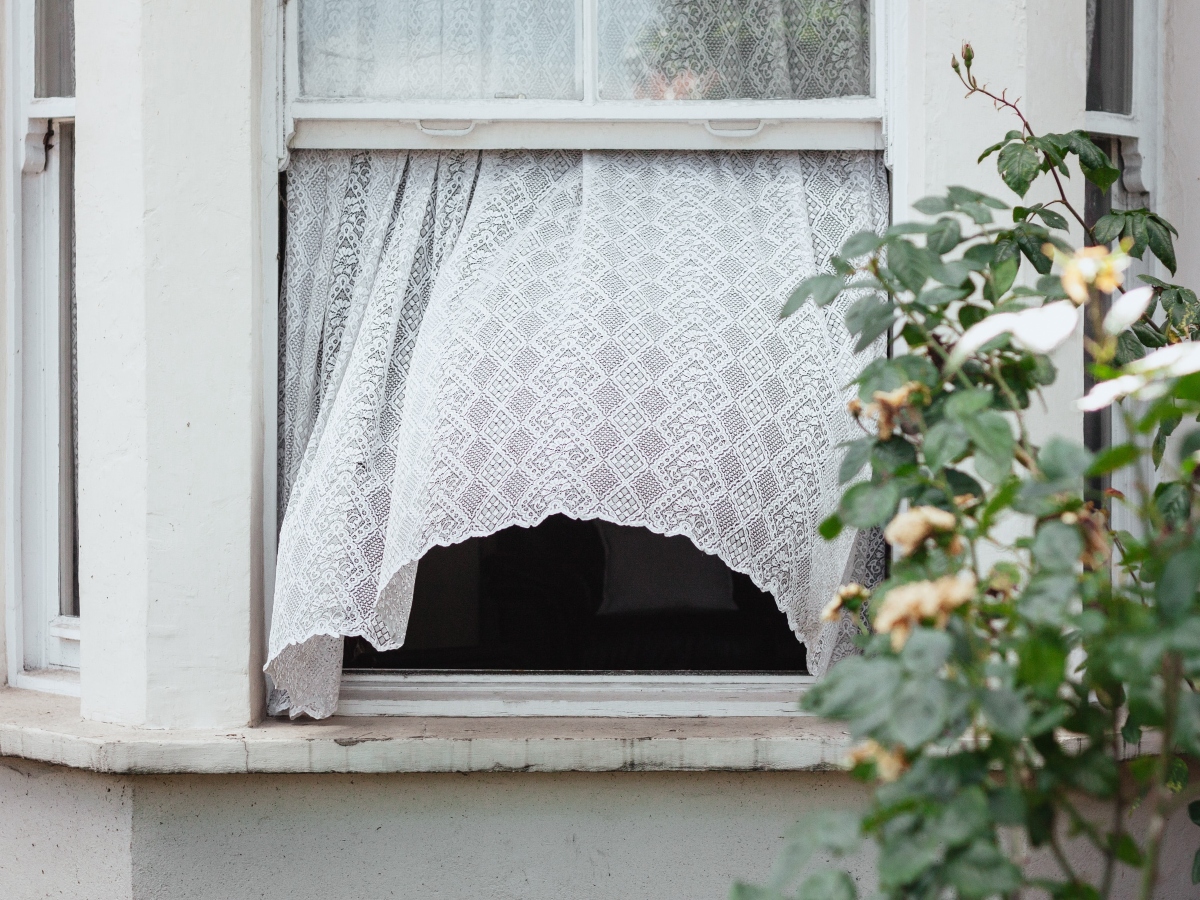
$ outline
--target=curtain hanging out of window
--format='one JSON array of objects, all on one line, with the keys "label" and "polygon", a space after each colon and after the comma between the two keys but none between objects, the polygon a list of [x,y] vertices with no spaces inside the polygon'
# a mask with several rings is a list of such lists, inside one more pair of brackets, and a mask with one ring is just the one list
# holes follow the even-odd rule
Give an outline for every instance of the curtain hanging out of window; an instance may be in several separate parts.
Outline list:
[{"label": "curtain hanging out of window", "polygon": [[840,626],[821,625],[820,611],[841,581],[869,579],[883,558],[850,532],[826,545],[816,527],[837,504],[839,444],[856,435],[845,406],[856,365],[840,305],[802,310],[781,324],[777,314],[792,285],[821,268],[849,234],[887,225],[887,183],[879,154],[851,152],[378,152],[300,151],[289,171],[286,273],[281,313],[280,504],[283,512],[267,671],[276,682],[273,709],[324,717],[336,709],[343,635],[361,635],[380,648],[397,648],[404,640],[418,561],[427,550],[562,514],[685,536],[774,595],[818,673],[845,649]]}]

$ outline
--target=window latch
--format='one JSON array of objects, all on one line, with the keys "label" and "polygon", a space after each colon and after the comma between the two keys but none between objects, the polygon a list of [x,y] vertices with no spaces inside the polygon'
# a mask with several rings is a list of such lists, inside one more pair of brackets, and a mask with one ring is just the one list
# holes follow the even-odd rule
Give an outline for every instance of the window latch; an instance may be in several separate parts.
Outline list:
[{"label": "window latch", "polygon": [[755,136],[763,130],[765,122],[761,120],[721,121],[705,120],[704,125],[707,132],[715,137],[728,138],[746,138]]},{"label": "window latch", "polygon": [[424,134],[435,137],[462,137],[471,133],[477,124],[475,120],[463,121],[417,120],[416,127]]}]

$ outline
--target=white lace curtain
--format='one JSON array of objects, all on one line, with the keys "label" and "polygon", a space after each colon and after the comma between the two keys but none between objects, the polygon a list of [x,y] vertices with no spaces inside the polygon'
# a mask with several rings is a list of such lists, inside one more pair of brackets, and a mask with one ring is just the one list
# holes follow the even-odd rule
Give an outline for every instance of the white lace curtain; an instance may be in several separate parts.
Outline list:
[{"label": "white lace curtain", "polygon": [[281,350],[281,534],[267,670],[274,679],[273,709],[326,717],[336,709],[343,635],[361,635],[381,650],[403,644],[418,561],[428,549],[562,514],[684,535],[774,595],[817,672],[844,649],[838,629],[820,624],[819,612],[843,578],[870,579],[883,558],[850,533],[827,545],[815,534],[818,523],[837,505],[838,444],[854,434],[844,403],[856,367],[840,306],[803,310],[781,324],[777,314],[792,285],[820,268],[850,233],[887,224],[886,178],[878,154],[849,152],[300,152],[289,169],[287,250]]},{"label": "white lace curtain", "polygon": [[[306,97],[388,99],[582,99],[585,64],[578,0],[299,0],[301,91]],[[597,8],[599,95],[602,100],[801,99],[870,94],[870,0],[599,0]]]}]

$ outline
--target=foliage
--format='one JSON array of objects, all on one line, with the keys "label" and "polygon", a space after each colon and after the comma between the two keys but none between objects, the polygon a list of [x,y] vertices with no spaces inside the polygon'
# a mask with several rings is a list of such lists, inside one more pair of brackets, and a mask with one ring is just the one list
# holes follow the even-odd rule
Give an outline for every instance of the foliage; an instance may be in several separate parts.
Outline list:
[{"label": "foliage", "polygon": [[[1130,257],[1148,252],[1174,272],[1173,227],[1146,209],[1114,214],[1097,223],[1091,247],[1075,250],[1068,242],[1068,216],[1087,229],[1061,186],[1074,167],[1103,190],[1119,175],[1109,159],[1084,133],[1036,135],[1015,104],[977,84],[969,44],[953,66],[969,90],[1018,115],[1022,127],[988,150],[1006,184],[1022,198],[1039,177],[1056,182],[1059,196],[1049,203],[1010,208],[998,199],[959,186],[915,205],[933,220],[852,236],[834,262],[836,273],[807,279],[788,302],[785,315],[807,301],[825,306],[847,290],[859,293],[845,317],[861,351],[890,333],[907,344],[906,354],[872,361],[861,370],[851,408],[865,435],[846,446],[840,509],[822,525],[822,534],[882,525],[895,557],[888,579],[871,591],[856,585],[841,589],[825,615],[868,616],[859,655],[842,661],[802,701],[812,713],[846,723],[858,744],[848,761],[855,776],[878,783],[866,814],[826,813],[793,832],[770,884],[734,887],[736,898],[854,898],[855,884],[835,868],[802,877],[813,854],[843,857],[865,836],[879,844],[879,891],[887,898],[1009,897],[1034,887],[1062,900],[1109,898],[1119,866],[1141,869],[1142,897],[1151,896],[1164,826],[1187,780],[1186,758],[1200,755],[1200,602],[1199,427],[1181,437],[1178,475],[1152,486],[1136,473],[1154,449],[1156,430],[1200,417],[1200,307],[1193,292],[1155,279],[1118,299],[1102,322],[1097,296],[1118,288]],[[1059,437],[1034,445],[1025,422],[1032,399],[1057,376],[1048,354],[1072,334],[1084,313],[1096,317],[1090,347],[1097,386],[1079,405],[1090,410],[1132,396],[1120,409],[1132,439],[1094,455],[1077,442]],[[1142,525],[1140,534],[1110,532],[1107,514],[1083,499],[1083,479],[1121,472],[1134,484],[1128,497],[1110,490],[1110,503],[1127,505]],[[1106,861],[1094,882],[1072,865],[1062,843],[1069,835],[1086,839]],[[1059,867],[1055,877],[1033,877],[1025,866],[1030,849],[1051,855]],[[1136,833],[1128,813],[1140,803],[1149,813],[1148,825]],[[1097,801],[1108,811],[1100,821],[1084,815]],[[1189,810],[1200,824],[1200,803]]]}]

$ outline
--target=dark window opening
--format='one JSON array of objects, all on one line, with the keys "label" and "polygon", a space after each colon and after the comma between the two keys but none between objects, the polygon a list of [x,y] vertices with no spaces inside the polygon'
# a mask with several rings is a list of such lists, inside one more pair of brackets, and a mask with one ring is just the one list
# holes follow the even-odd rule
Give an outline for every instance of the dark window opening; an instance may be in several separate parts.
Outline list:
[{"label": "dark window opening", "polygon": [[642,529],[571,519],[559,514],[532,528],[516,527],[450,547],[432,549],[420,562],[405,646],[381,653],[360,637],[346,640],[344,664],[347,669],[468,670],[546,672],[806,672],[805,651],[770,595],[757,589],[748,576],[730,571],[718,558],[702,553],[685,536],[664,537]]}]

